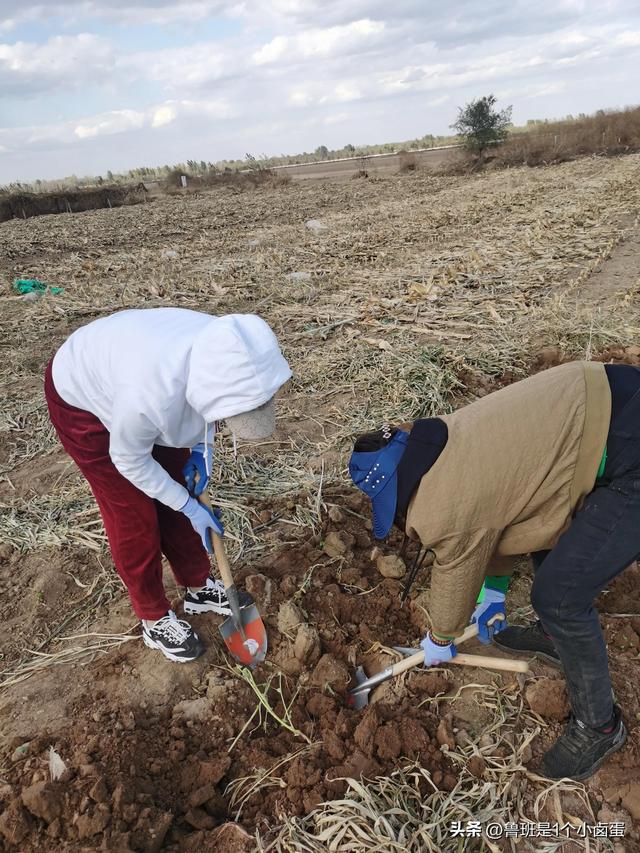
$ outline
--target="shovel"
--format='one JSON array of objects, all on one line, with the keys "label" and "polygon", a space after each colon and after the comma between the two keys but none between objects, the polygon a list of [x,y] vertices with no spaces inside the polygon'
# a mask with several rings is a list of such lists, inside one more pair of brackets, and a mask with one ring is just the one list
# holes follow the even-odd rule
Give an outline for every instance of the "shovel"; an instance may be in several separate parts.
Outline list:
[{"label": "shovel", "polygon": [[[396,651],[408,656],[403,660],[390,666],[368,679],[362,666],[357,667],[355,675],[356,686],[349,691],[348,705],[356,710],[360,710],[367,706],[370,692],[374,687],[415,667],[424,663],[424,651],[395,647]],[[526,673],[530,670],[528,662],[523,660],[509,660],[481,655],[459,654],[447,661],[442,665],[464,665],[504,671]],[[478,624],[472,624],[466,628],[462,635],[454,641],[457,646],[476,635],[478,631]]]},{"label": "shovel", "polygon": [[[211,530],[210,532],[213,548],[218,568],[220,572],[231,611],[231,615],[219,626],[220,633],[231,655],[240,663],[253,669],[265,659],[267,650],[267,636],[265,627],[255,603],[241,605],[238,592],[234,582],[222,538]],[[207,494],[203,492],[197,499],[208,508],[213,509]]]}]

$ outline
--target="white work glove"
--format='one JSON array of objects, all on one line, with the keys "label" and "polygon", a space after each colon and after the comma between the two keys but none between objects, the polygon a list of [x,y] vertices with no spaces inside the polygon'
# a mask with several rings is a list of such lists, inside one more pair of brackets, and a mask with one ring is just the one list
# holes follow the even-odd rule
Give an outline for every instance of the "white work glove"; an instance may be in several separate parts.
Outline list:
[{"label": "white work glove", "polygon": [[456,647],[452,641],[444,644],[435,640],[430,630],[420,644],[425,654],[424,667],[436,666],[451,660],[457,653]]}]

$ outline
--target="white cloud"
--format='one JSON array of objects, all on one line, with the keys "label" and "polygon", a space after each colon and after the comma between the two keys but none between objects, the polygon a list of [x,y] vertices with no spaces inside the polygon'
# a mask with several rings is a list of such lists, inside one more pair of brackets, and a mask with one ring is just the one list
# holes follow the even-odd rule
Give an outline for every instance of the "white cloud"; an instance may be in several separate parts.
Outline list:
[{"label": "white cloud", "polygon": [[229,104],[222,100],[204,101],[177,100],[166,102],[142,112],[128,109],[113,111],[88,118],[75,126],[74,133],[79,140],[100,136],[118,134],[147,127],[158,129],[174,123],[180,118],[198,119],[203,118],[221,120],[233,117],[234,113]]},{"label": "white cloud", "polygon": [[176,100],[153,106],[143,111],[129,109],[115,110],[84,117],[78,120],[47,124],[26,126],[0,130],[0,150],[7,152],[30,147],[39,148],[45,145],[71,145],[90,141],[101,137],[124,134],[145,129],[159,130],[180,121],[191,127],[203,121],[224,121],[232,118],[237,114],[225,100],[198,101]]},{"label": "white cloud", "polygon": [[339,113],[333,114],[326,116],[323,120],[324,125],[332,125],[336,124],[343,123],[349,120],[349,113],[345,112],[341,112]]},{"label": "white cloud", "polygon": [[354,80],[330,85],[318,81],[305,87],[293,88],[289,93],[289,102],[292,106],[299,107],[319,106],[351,102],[360,100],[366,96],[366,90],[361,81]]},{"label": "white cloud", "polygon": [[258,66],[281,61],[291,64],[297,61],[311,59],[325,59],[353,51],[362,49],[380,42],[385,32],[385,22],[364,19],[354,21],[346,25],[320,29],[311,29],[290,37],[278,35],[268,43],[259,48],[253,55],[253,60]]},{"label": "white cloud", "polygon": [[111,44],[105,39],[89,33],[81,33],[76,35],[53,36],[43,44],[19,41],[13,44],[0,43],[0,94],[4,96],[30,94],[49,91],[62,85],[78,87],[99,79],[105,79],[113,70],[114,60]]},{"label": "white cloud", "polygon": [[90,118],[79,124],[74,129],[75,134],[80,140],[99,136],[116,134],[143,127],[146,121],[145,113],[127,109],[114,111]]},{"label": "white cloud", "polygon": [[157,108],[153,113],[151,121],[152,127],[156,128],[165,126],[174,122],[177,116],[177,112],[174,106],[167,104]]},{"label": "white cloud", "polygon": [[640,46],[640,30],[638,31],[628,31],[620,34],[616,37],[615,42],[618,45],[622,47],[636,47]]},{"label": "white cloud", "polygon": [[228,0],[53,0],[46,2],[39,0],[0,0],[0,23],[0,28],[10,29],[30,21],[49,21],[57,17],[67,26],[93,19],[106,19],[121,24],[137,24],[164,26],[203,20],[216,15],[236,15],[239,11],[239,4]]},{"label": "white cloud", "polygon": [[239,73],[243,66],[243,58],[239,51],[235,52],[216,43],[196,43],[184,48],[162,49],[155,51],[145,51],[119,56],[117,63],[117,68],[136,77],[161,84],[167,92],[180,94],[205,88],[209,85]]}]

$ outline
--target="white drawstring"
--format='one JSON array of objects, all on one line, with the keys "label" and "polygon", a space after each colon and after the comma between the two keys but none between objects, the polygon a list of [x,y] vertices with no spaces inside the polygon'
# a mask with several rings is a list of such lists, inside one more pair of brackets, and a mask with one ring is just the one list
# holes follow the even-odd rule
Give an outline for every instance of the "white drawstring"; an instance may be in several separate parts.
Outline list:
[{"label": "white drawstring", "polygon": [[209,436],[209,431],[212,431],[211,441],[213,441],[217,430],[218,422],[216,421],[210,425],[205,420],[204,441],[204,448],[205,470],[208,479],[211,473],[209,462],[208,446]]},{"label": "white drawstring", "polygon": [[208,434],[209,426],[205,420],[204,435],[204,453],[205,469],[207,478],[209,478],[210,474],[208,458]]},{"label": "white drawstring", "polygon": [[169,611],[167,615],[154,623],[153,628],[156,632],[160,633],[177,642],[182,642],[188,638],[191,628],[188,622],[178,619],[173,611]]}]

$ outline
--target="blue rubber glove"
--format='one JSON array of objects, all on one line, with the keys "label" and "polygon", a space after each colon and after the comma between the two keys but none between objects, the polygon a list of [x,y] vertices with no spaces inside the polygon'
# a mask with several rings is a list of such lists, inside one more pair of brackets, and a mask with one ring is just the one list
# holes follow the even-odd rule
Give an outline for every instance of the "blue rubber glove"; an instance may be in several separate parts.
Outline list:
[{"label": "blue rubber glove", "polygon": [[457,653],[455,645],[451,642],[445,645],[441,645],[433,641],[430,631],[421,642],[420,644],[425,654],[424,667],[436,666],[451,660]]},{"label": "blue rubber glove", "polygon": [[212,466],[213,454],[213,444],[207,445],[206,450],[204,443],[198,443],[191,451],[191,453],[183,469],[186,487],[190,494],[196,496],[201,495],[207,486]]},{"label": "blue rubber glove", "polygon": [[[477,605],[471,618],[471,624],[478,623],[478,639],[485,644],[489,644],[495,634],[507,627],[505,604],[505,593],[485,587],[483,601]],[[487,624],[497,616],[493,624]]]},{"label": "blue rubber glove", "polygon": [[217,533],[220,537],[224,536],[224,528],[221,521],[221,514],[219,509],[211,510],[202,504],[195,498],[189,497],[186,503],[180,510],[191,522],[194,529],[200,536],[206,550],[212,554],[212,544],[210,531]]}]

